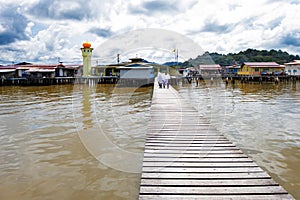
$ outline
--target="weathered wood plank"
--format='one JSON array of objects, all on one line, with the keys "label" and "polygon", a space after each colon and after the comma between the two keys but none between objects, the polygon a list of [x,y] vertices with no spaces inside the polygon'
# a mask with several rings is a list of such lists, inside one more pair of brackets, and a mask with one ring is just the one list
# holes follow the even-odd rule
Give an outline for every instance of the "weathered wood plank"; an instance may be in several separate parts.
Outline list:
[{"label": "weathered wood plank", "polygon": [[243,195],[239,194],[235,195],[204,195],[200,194],[192,195],[173,195],[167,194],[169,195],[159,194],[148,194],[150,195],[144,194],[140,194],[139,199],[140,200],[209,200],[227,200],[225,199],[232,200],[287,200],[294,199],[288,194],[280,194],[260,195],[257,194],[253,195],[247,195],[249,194]]},{"label": "weathered wood plank", "polygon": [[180,186],[184,187],[191,186],[199,187],[204,186],[202,187],[215,186],[276,186],[280,185],[270,178],[271,179],[246,179],[228,180],[224,179],[224,180],[195,180],[186,180],[184,179],[179,181],[175,179],[141,179],[141,186],[158,186],[156,185],[165,186],[175,186],[180,187]]},{"label": "weathered wood plank", "polygon": [[232,149],[226,150],[220,149],[222,150],[217,150],[217,151],[213,149],[211,150],[180,150],[174,149],[172,150],[164,149],[164,151],[157,150],[153,150],[145,149],[144,154],[158,154],[156,153],[165,154],[242,154],[242,151],[238,149]]},{"label": "weathered wood plank", "polygon": [[194,167],[210,167],[214,168],[223,167],[229,167],[227,168],[234,167],[257,167],[257,164],[251,161],[247,162],[237,162],[217,163],[213,163],[209,162],[207,163],[181,162],[143,162],[143,166],[148,167],[163,167],[167,166],[178,167],[187,167],[185,168]]},{"label": "weathered wood plank", "polygon": [[159,139],[148,138],[146,141],[146,142],[151,144],[152,143],[169,144],[195,144],[212,143],[224,143],[228,144],[229,142],[230,144],[232,143],[228,141],[230,140],[224,139],[206,139],[208,140],[202,139],[198,139],[182,140],[174,138],[173,140]]},{"label": "weathered wood plank", "polygon": [[208,158],[246,158],[248,157],[244,154],[240,153],[222,154],[218,154],[202,153],[198,153],[194,154],[190,153],[173,153],[169,154],[163,153],[144,153],[144,157],[155,158],[153,157],[166,158],[205,158],[203,157]]},{"label": "weathered wood plank", "polygon": [[208,142],[206,143],[200,143],[194,144],[192,143],[187,145],[181,144],[175,144],[169,143],[171,144],[163,143],[159,144],[153,143],[146,143],[145,145],[146,147],[151,146],[156,146],[169,147],[173,147],[171,146],[176,147],[233,147],[235,146],[231,143],[220,143]]},{"label": "weathered wood plank", "polygon": [[206,194],[250,194],[248,195],[255,194],[287,194],[287,193],[282,187],[278,186],[261,186],[257,187],[253,186],[247,187],[243,186],[237,187],[225,186],[227,187],[191,187],[174,187],[160,186],[162,187],[154,186],[141,186],[140,189],[140,193],[143,194],[147,193],[174,194],[198,194],[200,193],[205,195]]},{"label": "weathered wood plank", "polygon": [[203,134],[196,132],[178,131],[170,133],[162,131],[163,132],[149,132],[148,131],[147,136],[154,138],[152,137],[161,137],[172,138],[170,137],[177,138],[199,138],[197,137],[201,138],[206,137],[208,138],[213,137],[222,137],[224,136],[219,133],[218,134],[214,133],[209,133]]},{"label": "weathered wood plank", "polygon": [[244,173],[259,172],[263,172],[263,170],[259,167],[246,167],[226,168],[220,168],[222,167],[216,168],[196,168],[174,167],[143,167],[142,170],[142,172],[156,172],[161,173],[165,172],[184,173]]},{"label": "weathered wood plank", "polygon": [[161,162],[168,162],[172,161],[181,162],[196,162],[200,163],[205,162],[224,162],[247,162],[252,161],[251,159],[246,157],[244,158],[211,158],[207,157],[189,158],[182,158],[178,157],[174,158],[164,157],[144,157],[144,161],[149,161],[154,162],[152,161]]},{"label": "weathered wood plank", "polygon": [[202,151],[208,151],[213,150],[211,151],[225,150],[229,150],[238,149],[237,147],[233,145],[231,146],[213,146],[196,146],[178,146],[180,147],[172,146],[146,146],[145,144],[145,149],[156,149],[175,150],[181,150],[186,149]]},{"label": "weathered wood plank", "polygon": [[263,172],[251,173],[172,173],[168,172],[160,173],[155,173],[145,172],[143,173],[142,174],[142,178],[162,179],[167,179],[165,178],[172,179],[232,179],[234,182],[234,179],[246,179],[253,178],[257,179],[258,178],[270,178],[270,177],[267,173]]},{"label": "weathered wood plank", "polygon": [[146,141],[157,140],[174,141],[188,141],[192,140],[196,141],[209,140],[227,140],[226,138],[220,135],[195,135],[189,136],[185,135],[175,136],[177,135],[172,136],[158,135],[151,135],[153,136],[149,136]]}]

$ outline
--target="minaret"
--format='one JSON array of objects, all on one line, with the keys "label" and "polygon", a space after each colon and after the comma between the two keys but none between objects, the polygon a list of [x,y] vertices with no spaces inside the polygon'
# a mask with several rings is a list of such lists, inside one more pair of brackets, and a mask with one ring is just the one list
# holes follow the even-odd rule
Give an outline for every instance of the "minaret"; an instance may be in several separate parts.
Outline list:
[{"label": "minaret", "polygon": [[83,77],[86,77],[91,76],[91,60],[93,48],[91,48],[91,43],[87,42],[85,42],[82,44],[83,48],[81,48],[83,60]]}]

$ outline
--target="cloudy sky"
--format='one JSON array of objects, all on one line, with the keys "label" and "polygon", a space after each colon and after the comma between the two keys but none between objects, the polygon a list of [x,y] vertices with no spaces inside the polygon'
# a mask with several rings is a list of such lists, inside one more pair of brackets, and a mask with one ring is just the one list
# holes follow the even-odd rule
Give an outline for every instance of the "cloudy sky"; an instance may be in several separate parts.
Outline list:
[{"label": "cloudy sky", "polygon": [[[80,49],[83,41],[90,41],[94,48],[106,43],[115,37],[134,30],[154,28],[175,32],[193,41],[205,51],[222,53],[237,52],[250,48],[265,49],[280,49],[293,54],[300,54],[300,0],[181,0],[85,0],[0,0],[0,64],[15,63],[26,61],[36,63],[56,63],[59,59],[66,63],[81,63],[81,54]],[[129,53],[144,55],[137,50]],[[156,42],[156,37],[151,34],[151,40]],[[121,57],[124,61],[127,57]],[[165,49],[171,48],[167,45]],[[175,43],[174,48],[178,48]]]}]

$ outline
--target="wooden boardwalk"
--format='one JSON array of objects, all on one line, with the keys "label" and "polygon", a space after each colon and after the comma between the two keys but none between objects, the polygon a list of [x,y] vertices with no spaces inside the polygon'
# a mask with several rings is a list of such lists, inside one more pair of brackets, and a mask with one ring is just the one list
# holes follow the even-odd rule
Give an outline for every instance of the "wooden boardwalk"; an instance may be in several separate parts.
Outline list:
[{"label": "wooden boardwalk", "polygon": [[151,121],[148,130],[145,146],[141,181],[139,199],[181,199],[261,199],[293,199],[293,197],[289,194],[265,172],[258,166],[204,118],[200,115],[194,107],[190,106],[188,102],[179,96],[176,90],[170,87],[170,89],[160,89],[155,83],[151,109]]}]

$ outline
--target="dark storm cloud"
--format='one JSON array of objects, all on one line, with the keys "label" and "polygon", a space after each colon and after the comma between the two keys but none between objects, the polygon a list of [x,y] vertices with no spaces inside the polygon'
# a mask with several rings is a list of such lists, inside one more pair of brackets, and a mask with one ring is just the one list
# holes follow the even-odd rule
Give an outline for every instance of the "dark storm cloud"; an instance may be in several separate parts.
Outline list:
[{"label": "dark storm cloud", "polygon": [[271,21],[267,24],[267,28],[268,27],[271,29],[273,29],[279,26],[282,22],[283,19],[284,21],[284,17],[280,17],[278,18],[277,18]]},{"label": "dark storm cloud", "polygon": [[92,33],[93,33],[101,37],[106,38],[112,36],[113,33],[112,32],[110,29],[94,28],[93,28],[88,31]]},{"label": "dark storm cloud", "polygon": [[168,13],[178,12],[179,10],[178,6],[176,6],[176,2],[172,1],[147,1],[149,2],[144,2],[140,5],[135,7],[131,5],[130,4],[129,11],[132,14],[140,14],[151,15],[151,14],[159,12]]},{"label": "dark storm cloud", "polygon": [[4,6],[4,7],[0,9],[0,20],[1,26],[4,30],[3,29],[1,33],[0,31],[0,45],[4,45],[12,43],[19,40],[27,40],[28,38],[26,34],[25,35],[25,30],[29,21],[24,16],[19,13],[18,12],[16,7],[14,7],[10,6],[9,8]]},{"label": "dark storm cloud", "polygon": [[295,31],[294,33],[290,33],[282,37],[280,41],[281,45],[286,46],[290,46],[299,47],[300,45],[300,36],[299,32],[296,33]]},{"label": "dark storm cloud", "polygon": [[143,7],[147,10],[152,11],[156,11],[163,12],[168,11],[166,12],[171,11],[175,11],[173,10],[177,11],[178,9],[174,3],[170,2],[154,1],[149,1],[151,2],[147,2],[143,3]]},{"label": "dark storm cloud", "polygon": [[88,14],[90,12],[86,12],[87,8],[89,4],[86,2],[82,0],[74,1],[57,1],[41,0],[30,9],[30,14],[37,16],[39,18],[46,18],[60,20],[68,19],[69,20],[77,20],[79,21],[84,19],[85,18],[89,17]]},{"label": "dark storm cloud", "polygon": [[227,33],[231,32],[234,28],[235,27],[234,24],[226,24],[222,25],[217,22],[206,22],[201,31],[204,32],[211,32],[219,34]]}]

